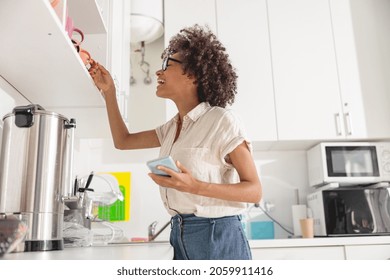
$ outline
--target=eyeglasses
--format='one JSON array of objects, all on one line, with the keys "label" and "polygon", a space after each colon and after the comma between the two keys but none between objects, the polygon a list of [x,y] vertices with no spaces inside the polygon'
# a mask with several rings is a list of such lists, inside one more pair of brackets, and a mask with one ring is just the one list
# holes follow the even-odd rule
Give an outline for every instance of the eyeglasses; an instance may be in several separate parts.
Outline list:
[{"label": "eyeglasses", "polygon": [[163,59],[162,66],[162,70],[165,71],[169,65],[168,64],[170,60],[174,61],[181,64],[183,62],[181,61],[168,56],[167,56]]}]

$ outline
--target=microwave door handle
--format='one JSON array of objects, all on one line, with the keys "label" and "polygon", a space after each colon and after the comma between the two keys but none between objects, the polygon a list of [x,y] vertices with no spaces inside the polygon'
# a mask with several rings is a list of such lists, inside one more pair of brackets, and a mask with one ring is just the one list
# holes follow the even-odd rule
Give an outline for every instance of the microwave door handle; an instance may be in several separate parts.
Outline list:
[{"label": "microwave door handle", "polygon": [[335,114],[335,118],[336,130],[337,136],[341,136],[342,134],[341,123],[340,118],[340,114],[338,113]]}]

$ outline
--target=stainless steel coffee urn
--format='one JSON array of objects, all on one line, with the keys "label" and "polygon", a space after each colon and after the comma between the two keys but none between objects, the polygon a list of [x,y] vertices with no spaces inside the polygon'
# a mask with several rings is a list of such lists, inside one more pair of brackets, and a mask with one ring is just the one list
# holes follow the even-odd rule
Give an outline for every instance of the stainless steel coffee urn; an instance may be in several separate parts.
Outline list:
[{"label": "stainless steel coffee urn", "polygon": [[75,123],[73,119],[69,120],[62,115],[44,110],[40,105],[32,105],[15,107],[11,113],[4,116],[2,143],[0,157],[0,218],[6,218],[10,215],[21,217],[28,227],[24,245],[24,251],[62,250],[64,245],[63,236],[64,199],[72,194],[72,178],[73,142]]}]

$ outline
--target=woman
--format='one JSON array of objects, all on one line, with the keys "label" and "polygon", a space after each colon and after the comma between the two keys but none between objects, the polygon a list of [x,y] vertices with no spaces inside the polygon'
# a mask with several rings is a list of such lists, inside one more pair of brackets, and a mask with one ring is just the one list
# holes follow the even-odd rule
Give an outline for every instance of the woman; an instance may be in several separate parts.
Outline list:
[{"label": "woman", "polygon": [[197,25],[182,30],[170,40],[169,45],[162,54],[163,62],[162,68],[156,72],[158,85],[156,93],[158,97],[171,99],[177,107],[178,113],[174,118],[156,129],[135,133],[129,133],[121,117],[117,104],[114,84],[108,71],[93,61],[90,73],[96,85],[105,97],[111,131],[115,146],[119,149],[136,149],[160,147],[160,156],[172,155],[181,173],[162,166],[158,167],[171,177],[149,174],[153,181],[159,185],[162,200],[167,210],[172,216],[172,227],[170,241],[174,249],[174,259],[251,259],[251,252],[240,222],[240,215],[246,209],[247,203],[256,203],[261,200],[262,190],[251,152],[251,146],[238,120],[231,110],[225,109],[227,105],[233,103],[236,92],[236,82],[237,76],[230,62],[223,46],[212,32]]}]

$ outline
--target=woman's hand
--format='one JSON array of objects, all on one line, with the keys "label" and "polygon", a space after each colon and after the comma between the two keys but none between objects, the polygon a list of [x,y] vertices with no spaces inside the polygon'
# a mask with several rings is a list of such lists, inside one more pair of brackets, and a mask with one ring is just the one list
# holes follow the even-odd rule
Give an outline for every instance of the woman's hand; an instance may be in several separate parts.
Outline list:
[{"label": "woman's hand", "polygon": [[176,190],[189,193],[196,194],[198,193],[197,181],[191,174],[189,170],[185,167],[178,161],[176,161],[176,165],[182,172],[176,172],[166,167],[162,166],[158,166],[158,169],[166,173],[171,177],[158,175],[151,173],[148,174],[156,184],[164,187],[176,189]]},{"label": "woman's hand", "polygon": [[114,82],[109,72],[101,65],[97,62],[93,60],[92,59],[90,69],[88,70],[95,84],[100,91],[105,95],[111,94],[115,94],[115,87]]}]

